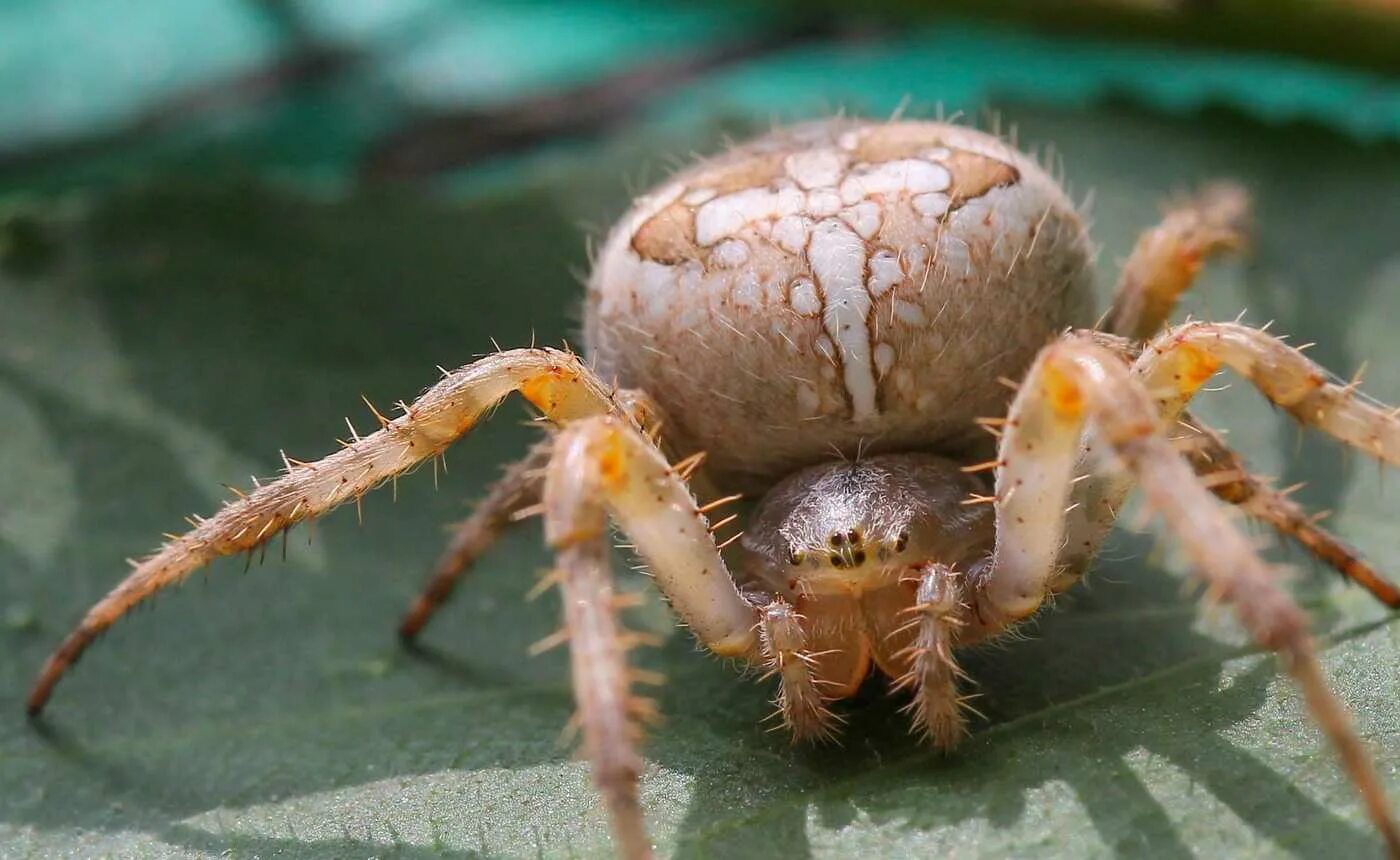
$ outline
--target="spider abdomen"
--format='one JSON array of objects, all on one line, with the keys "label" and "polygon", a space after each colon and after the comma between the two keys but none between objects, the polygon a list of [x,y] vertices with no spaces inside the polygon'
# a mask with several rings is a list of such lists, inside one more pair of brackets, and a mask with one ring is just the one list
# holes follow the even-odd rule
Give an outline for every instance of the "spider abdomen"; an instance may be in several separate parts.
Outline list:
[{"label": "spider abdomen", "polygon": [[1087,323],[1092,306],[1089,241],[1076,209],[1054,180],[1033,161],[988,134],[935,122],[868,123],[838,120],[786,128],[681,173],[638,200],[607,239],[591,278],[586,320],[587,349],[604,376],[651,393],[668,415],[667,433],[685,447],[706,450],[716,479],[737,489],[760,490],[800,466],[831,457],[833,448],[961,450],[970,444],[974,417],[1002,413],[1009,393],[995,383],[998,376],[1019,377],[1039,348],[1068,326]]}]

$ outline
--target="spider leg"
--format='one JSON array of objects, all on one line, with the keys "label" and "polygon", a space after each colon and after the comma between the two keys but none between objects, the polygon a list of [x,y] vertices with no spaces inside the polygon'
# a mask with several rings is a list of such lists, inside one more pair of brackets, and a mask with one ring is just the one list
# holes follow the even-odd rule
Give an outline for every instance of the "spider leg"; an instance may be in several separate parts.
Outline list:
[{"label": "spider leg", "polygon": [[[547,439],[539,442],[520,460],[512,463],[465,520],[459,523],[438,561],[428,582],[409,608],[400,624],[399,635],[404,642],[413,642],[436,613],[450,598],[460,580],[505,531],[523,520],[522,514],[540,501],[540,486],[544,469],[553,450],[553,441]],[[648,395],[637,389],[620,389],[613,394],[614,403],[656,439],[665,418],[661,409]],[[717,498],[702,464],[692,472],[688,481],[694,493],[702,497]],[[676,453],[663,444],[661,449],[669,456]]]},{"label": "spider leg", "polygon": [[[496,353],[448,374],[392,420],[379,415],[381,429],[343,445],[342,449],[312,464],[288,459],[284,476],[226,504],[211,518],[196,521],[193,530],[173,539],[138,563],[125,580],[98,602],[46,661],[26,701],[31,716],[42,710],[57,682],[99,634],[136,605],[216,558],[254,549],[288,527],[320,515],[437,456],[512,391],[518,391],[556,425],[587,416],[621,412],[607,387],[573,354],[550,349],[521,349]],[[697,633],[714,636],[713,643],[733,643],[742,654],[751,635],[742,599],[735,593],[727,605],[722,594],[713,610],[720,615],[713,623],[697,626]],[[725,626],[742,617],[741,629]]]},{"label": "spider leg", "polygon": [[606,802],[623,858],[643,858],[651,855],[636,790],[643,762],[637,748],[641,737],[639,720],[655,715],[654,703],[631,694],[632,681],[640,677],[626,668],[625,652],[642,638],[622,630],[614,611],[622,603],[613,592],[609,565],[608,514],[644,560],[675,611],[712,650],[724,656],[757,657],[756,610],[740,596],[688,488],[656,447],[629,422],[616,416],[598,416],[569,424],[558,434],[544,480],[543,497],[546,536],[557,555],[556,577],[564,594],[565,633],[571,646],[573,684],[585,749],[592,763],[594,781]]},{"label": "spider leg", "polygon": [[765,607],[759,622],[760,642],[768,676],[777,675],[779,679],[778,692],[774,700],[783,724],[791,733],[794,741],[824,741],[833,739],[841,721],[827,706],[829,698],[821,689],[819,657],[809,649],[802,617],[786,602],[776,599]]},{"label": "spider leg", "polygon": [[907,624],[914,639],[902,654],[908,662],[908,670],[895,682],[895,689],[911,689],[912,698],[906,710],[911,715],[916,733],[943,749],[951,749],[967,734],[964,702],[958,691],[958,681],[965,677],[953,654],[964,608],[962,576],[947,565],[933,563],[921,567],[915,604],[905,611],[913,617]]},{"label": "spider leg", "polygon": [[1318,518],[1307,513],[1283,491],[1277,490],[1267,481],[1252,474],[1239,454],[1227,446],[1220,434],[1193,415],[1185,413],[1181,422],[1194,434],[1184,439],[1188,444],[1185,453],[1197,473],[1216,496],[1288,537],[1352,582],[1364,588],[1387,607],[1400,610],[1400,589],[1381,574],[1356,550],[1318,524]]},{"label": "spider leg", "polygon": [[449,542],[436,564],[430,579],[408,610],[399,626],[399,636],[406,642],[413,641],[432,617],[449,599],[461,578],[500,536],[507,529],[518,522],[517,513],[537,503],[540,497],[541,474],[553,450],[553,439],[545,439],[535,444],[524,458],[512,463],[465,520],[457,525]]},{"label": "spider leg", "polygon": [[1122,270],[1103,330],[1139,341],[1152,337],[1162,328],[1183,293],[1190,288],[1207,257],[1242,247],[1246,243],[1250,206],[1247,193],[1235,183],[1217,182],[1169,208],[1160,223],[1140,236]]},{"label": "spider leg", "polygon": [[[1132,372],[1155,398],[1164,427],[1199,421],[1185,412],[1188,403],[1220,368],[1229,367],[1253,383],[1269,399],[1301,422],[1318,428],[1341,441],[1388,464],[1400,463],[1400,414],[1358,392],[1355,383],[1342,383],[1299,351],[1263,331],[1237,323],[1190,323],[1172,328],[1152,340],[1133,361]],[[1253,490],[1227,482],[1214,487],[1218,494],[1235,494],[1245,512],[1271,524],[1390,606],[1397,592],[1352,549],[1321,528],[1282,494],[1253,480]],[[1058,590],[1074,580],[1107,534],[1133,484],[1132,474],[1084,474],[1072,490],[1065,529],[1066,539],[1055,567],[1064,573],[1051,589]],[[1096,428],[1087,431],[1080,460],[1081,468],[1104,445]],[[1215,448],[1209,441],[1192,457],[1198,466],[1200,457],[1235,457],[1222,446]],[[1104,335],[1079,333],[1073,336],[1117,349]]]},{"label": "spider leg", "polygon": [[[1331,741],[1393,856],[1400,856],[1400,830],[1396,829],[1382,785],[1343,705],[1334,697],[1324,677],[1304,614],[1282,587],[1277,572],[1264,562],[1164,434],[1162,420],[1143,375],[1131,372],[1118,356],[1086,339],[1071,337],[1045,348],[1037,358],[1014,401],[1003,440],[997,479],[997,541],[990,574],[977,583],[977,609],[1009,620],[1027,616],[1042,602],[1054,573],[1064,519],[1064,508],[1079,450],[1078,439],[1086,423],[1093,425],[1117,462],[1141,486],[1149,509],[1157,514],[1180,543],[1211,599],[1228,604],[1258,645],[1276,652],[1302,692],[1313,717]],[[1271,382],[1287,382],[1290,377],[1269,366]],[[1297,386],[1282,386],[1283,392],[1296,393]]]},{"label": "spider leg", "polygon": [[1301,423],[1314,426],[1340,441],[1391,465],[1400,464],[1400,414],[1358,393],[1356,384],[1341,382],[1298,350],[1264,331],[1236,323],[1190,323],[1172,328],[1153,340],[1134,363],[1133,372],[1156,398],[1164,420],[1174,421],[1217,370],[1225,366],[1249,380],[1262,394]]}]

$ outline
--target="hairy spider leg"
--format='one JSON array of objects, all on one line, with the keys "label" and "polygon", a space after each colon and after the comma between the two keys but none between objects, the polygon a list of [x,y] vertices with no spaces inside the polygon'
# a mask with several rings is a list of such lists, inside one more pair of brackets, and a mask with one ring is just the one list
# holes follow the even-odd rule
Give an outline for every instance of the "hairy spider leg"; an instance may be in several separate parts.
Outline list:
[{"label": "hairy spider leg", "polygon": [[1381,433],[1377,453],[1391,454],[1389,430],[1381,431],[1383,413],[1331,389],[1302,356],[1258,332],[1239,326],[1192,326],[1169,331],[1145,355],[1146,365],[1130,370],[1116,354],[1086,338],[1071,336],[1043,349],[1012,404],[997,471],[997,542],[989,575],[978,583],[975,597],[978,613],[1011,621],[1031,615],[1045,599],[1063,538],[1064,513],[1079,452],[1078,440],[1087,423],[1109,449],[1091,462],[1097,468],[1122,467],[1143,490],[1148,510],[1161,517],[1206,586],[1206,599],[1227,603],[1257,644],[1276,652],[1302,692],[1313,717],[1331,741],[1393,856],[1400,856],[1400,839],[1381,783],[1343,705],[1334,696],[1325,680],[1304,613],[1284,590],[1278,572],[1265,563],[1164,433],[1163,412],[1173,418],[1222,360],[1233,365],[1279,402],[1354,445]]},{"label": "hairy spider leg", "polygon": [[[1169,209],[1161,222],[1141,236],[1123,270],[1104,329],[1111,333],[1139,341],[1158,335],[1182,295],[1195,284],[1197,273],[1208,257],[1245,246],[1249,225],[1249,200],[1245,191],[1232,183],[1215,183]],[[1187,432],[1189,460],[1217,496],[1305,548],[1312,556],[1363,587],[1390,608],[1400,608],[1400,590],[1381,575],[1357,551],[1318,524],[1318,518],[1308,515],[1297,503],[1248,470],[1243,458],[1226,444],[1218,431],[1187,411],[1180,418]],[[1080,540],[1077,553],[1086,545]]]},{"label": "hairy spider leg", "polygon": [[543,500],[546,536],[556,553],[556,577],[563,592],[565,624],[561,635],[569,641],[578,721],[595,782],[609,810],[620,851],[628,860],[651,856],[637,793],[642,761],[637,748],[641,733],[640,721],[655,715],[655,704],[631,693],[632,682],[645,676],[626,667],[625,652],[644,638],[623,630],[614,612],[623,602],[613,593],[609,565],[608,514],[633,546],[678,614],[711,649],[722,655],[758,660],[757,611],[739,595],[709,528],[688,487],[658,449],[629,421],[613,414],[576,421],[559,432],[544,479]]},{"label": "hairy spider leg", "polygon": [[451,597],[462,577],[508,528],[520,521],[519,515],[539,502],[543,470],[553,450],[553,439],[545,439],[535,443],[524,457],[508,465],[501,477],[490,487],[485,498],[476,504],[469,516],[454,527],[452,535],[434,567],[432,575],[401,620],[398,630],[400,638],[406,642],[413,642],[431,618]]},{"label": "hairy spider leg", "polygon": [[911,691],[911,700],[904,709],[912,719],[915,733],[941,749],[952,749],[968,734],[964,712],[967,708],[964,696],[959,693],[958,682],[966,677],[956,661],[954,653],[965,610],[963,575],[949,566],[931,562],[916,569],[917,589],[915,603],[904,611],[907,622],[904,627],[913,637],[900,656],[907,660],[908,670],[895,681],[894,690],[907,689]]},{"label": "hairy spider leg", "polygon": [[[1132,372],[1156,398],[1164,429],[1186,422],[1189,433],[1207,430],[1184,412],[1187,404],[1221,367],[1229,367],[1253,383],[1264,395],[1303,424],[1314,426],[1343,442],[1388,464],[1400,463],[1400,414],[1363,396],[1352,383],[1342,383],[1295,348],[1258,329],[1236,323],[1197,323],[1174,327],[1151,341],[1134,362]],[[1389,606],[1395,601],[1396,589],[1344,543],[1323,530],[1282,494],[1242,470],[1225,472],[1199,461],[1208,457],[1224,463],[1237,455],[1189,435],[1185,444],[1194,465],[1217,475],[1206,479],[1217,492],[1249,514],[1272,524]],[[1134,481],[1129,473],[1092,476],[1078,482],[1072,492],[1065,545],[1057,564],[1064,570],[1080,571],[1108,532]],[[1093,428],[1085,436],[1083,458],[1093,457],[1094,447],[1102,447]]]},{"label": "hairy spider leg", "polygon": [[[518,391],[553,423],[562,424],[587,416],[622,413],[608,388],[571,352],[534,348],[498,352],[448,374],[392,420],[376,413],[381,429],[343,444],[342,449],[312,464],[288,459],[283,476],[225,504],[213,517],[196,521],[193,530],[172,539],[136,565],[126,579],[97,603],[47,660],[26,700],[30,715],[40,713],[57,682],[97,636],[136,605],[216,558],[255,549],[280,531],[324,513],[437,456],[512,391]],[[728,579],[710,578],[704,586],[671,596],[673,605],[704,643],[722,653],[746,654],[753,638],[749,609]],[[672,581],[662,580],[664,590]]]},{"label": "hairy spider leg", "polygon": [[834,739],[842,721],[827,705],[831,700],[838,697],[823,689],[824,683],[820,676],[819,654],[809,648],[804,623],[806,619],[784,600],[775,599],[763,609],[759,623],[760,641],[766,671],[763,678],[778,676],[778,690],[773,701],[776,708],[775,717],[781,720],[781,726],[789,730],[794,741],[830,741]]},{"label": "hairy spider leg", "polygon": [[[410,606],[399,626],[399,637],[406,642],[413,642],[431,619],[448,601],[463,577],[473,568],[477,560],[511,527],[522,522],[539,502],[544,470],[553,449],[553,440],[545,439],[535,444],[523,458],[509,465],[500,479],[491,486],[485,498],[476,504],[468,517],[456,526],[428,581]],[[665,422],[659,406],[646,393],[631,389],[621,389],[613,393],[613,402],[647,432],[648,437],[657,442],[670,460],[675,453],[659,434]],[[717,496],[702,464],[690,470],[687,482],[696,496],[713,498]],[[733,502],[737,497],[731,496],[718,502]],[[706,511],[718,505],[713,502]]]},{"label": "hairy spider leg", "polygon": [[1377,570],[1355,549],[1319,525],[1319,517],[1308,513],[1290,498],[1290,488],[1276,489],[1270,482],[1251,473],[1238,453],[1229,448],[1217,432],[1189,413],[1184,413],[1179,423],[1188,433],[1178,441],[1184,444],[1184,452],[1197,473],[1216,496],[1296,542],[1317,559],[1331,567],[1347,579],[1360,586],[1389,608],[1400,609],[1400,589]]},{"label": "hairy spider leg", "polygon": [[1103,330],[1137,341],[1147,340],[1165,325],[1181,296],[1193,285],[1200,270],[1209,257],[1242,248],[1247,243],[1250,215],[1249,197],[1242,187],[1230,182],[1216,182],[1172,206],[1157,225],[1142,233],[1123,267]]}]

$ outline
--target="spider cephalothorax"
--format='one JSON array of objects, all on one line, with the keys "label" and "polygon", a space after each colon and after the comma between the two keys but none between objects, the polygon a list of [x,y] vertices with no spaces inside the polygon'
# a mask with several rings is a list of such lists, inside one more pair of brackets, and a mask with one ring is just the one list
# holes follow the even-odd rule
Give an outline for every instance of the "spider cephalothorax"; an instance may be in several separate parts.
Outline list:
[{"label": "spider cephalothorax", "polygon": [[[960,578],[979,575],[993,545],[993,517],[985,505],[967,506],[965,501],[988,488],[953,461],[924,453],[878,455],[857,461],[829,463],[803,469],[778,484],[764,498],[744,532],[739,570],[802,617],[809,667],[824,682],[823,697],[804,710],[785,706],[794,691],[783,688],[783,715],[797,737],[823,737],[832,730],[834,719],[823,701],[853,694],[873,666],[906,686],[917,682],[920,625],[909,614],[922,603],[917,592],[931,570],[940,592],[939,636],[947,641],[946,653],[933,655],[948,672],[948,685],[957,671],[950,650],[955,637],[967,644]],[[960,738],[963,724],[956,691],[949,687],[945,695],[916,697],[913,710],[916,724],[942,746],[951,746]]]},{"label": "spider cephalothorax", "polygon": [[[650,854],[638,799],[640,720],[653,706],[634,694],[625,652],[640,638],[621,627],[609,571],[608,518],[643,558],[675,613],[709,651],[776,675],[780,713],[797,738],[826,738],[840,728],[833,706],[877,667],[907,701],[913,727],[937,746],[953,746],[966,730],[957,648],[1008,631],[1081,576],[1134,485],[1187,553],[1210,596],[1230,605],[1258,644],[1277,650],[1342,759],[1393,854],[1400,844],[1379,779],[1320,670],[1304,616],[1223,509],[1230,504],[1291,536],[1394,607],[1400,594],[1286,498],[1249,473],[1215,433],[1184,410],[1218,369],[1230,368],[1299,420],[1388,463],[1400,462],[1400,420],[1272,336],[1237,323],[1164,324],[1206,255],[1240,244],[1247,205],[1240,189],[1220,184],[1178,204],[1134,247],[1101,330],[1092,330],[1091,244],[1076,208],[1040,166],[993,136],[941,123],[836,120],[781,130],[681,173],[637,201],[604,243],[586,292],[586,358],[543,348],[504,350],[452,372],[372,433],[313,464],[287,460],[285,474],[248,492],[152,554],[92,610],[47,662],[28,700],[33,714],[96,636],[139,602],[217,557],[246,551],[441,454],[509,394],[517,391],[558,429],[510,469],[458,532],[400,632],[412,638],[500,531],[532,509],[543,514],[564,603],[580,729],[624,856]],[[741,543],[716,544],[709,514],[744,494],[757,503]]]}]

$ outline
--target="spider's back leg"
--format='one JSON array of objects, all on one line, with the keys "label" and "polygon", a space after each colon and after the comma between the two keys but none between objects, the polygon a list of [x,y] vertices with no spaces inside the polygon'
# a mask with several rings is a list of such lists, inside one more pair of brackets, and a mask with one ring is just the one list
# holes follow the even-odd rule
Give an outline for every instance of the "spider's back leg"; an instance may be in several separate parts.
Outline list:
[{"label": "spider's back leg", "polygon": [[1103,449],[1091,461],[1092,467],[1118,466],[1143,489],[1149,509],[1162,518],[1206,586],[1207,599],[1228,603],[1256,643],[1277,653],[1303,693],[1313,717],[1328,736],[1393,856],[1400,857],[1400,840],[1382,784],[1345,708],[1328,688],[1304,614],[1282,587],[1281,578],[1263,560],[1167,437],[1164,416],[1173,422],[1186,401],[1217,368],[1208,360],[1219,353],[1253,379],[1264,378],[1260,388],[1288,395],[1284,402],[1297,406],[1317,397],[1326,408],[1305,413],[1340,437],[1389,460],[1400,453],[1391,443],[1388,413],[1370,404],[1357,404],[1302,371],[1296,360],[1259,341],[1267,336],[1230,329],[1219,350],[1181,351],[1173,363],[1161,349],[1149,348],[1147,365],[1130,371],[1119,356],[1087,338],[1072,336],[1043,350],[1024,381],[1009,413],[997,471],[997,542],[990,572],[975,588],[979,613],[1010,622],[1036,611],[1055,579],[1081,433],[1090,425]]},{"label": "spider's back leg", "polygon": [[1241,248],[1246,243],[1250,210],[1248,195],[1240,186],[1229,182],[1216,182],[1172,206],[1159,223],[1140,236],[1123,267],[1110,309],[1104,321],[1103,330],[1137,341],[1153,337],[1167,321],[1180,298],[1193,284],[1206,259],[1217,254]]},{"label": "spider's back leg", "polygon": [[1310,515],[1291,498],[1288,490],[1280,490],[1250,471],[1239,454],[1227,446],[1219,434],[1195,416],[1185,413],[1181,422],[1188,434],[1179,441],[1185,443],[1186,456],[1198,474],[1215,495],[1296,542],[1321,562],[1331,567],[1348,580],[1364,588],[1388,608],[1400,609],[1400,589],[1381,574],[1355,549],[1319,525],[1319,517]]},{"label": "spider's back leg", "polygon": [[412,642],[432,617],[448,600],[462,577],[507,528],[516,523],[518,514],[538,502],[543,469],[553,449],[553,439],[536,442],[523,458],[509,465],[499,480],[495,482],[465,520],[456,525],[448,544],[436,564],[431,577],[400,622],[399,635],[406,642]]}]

